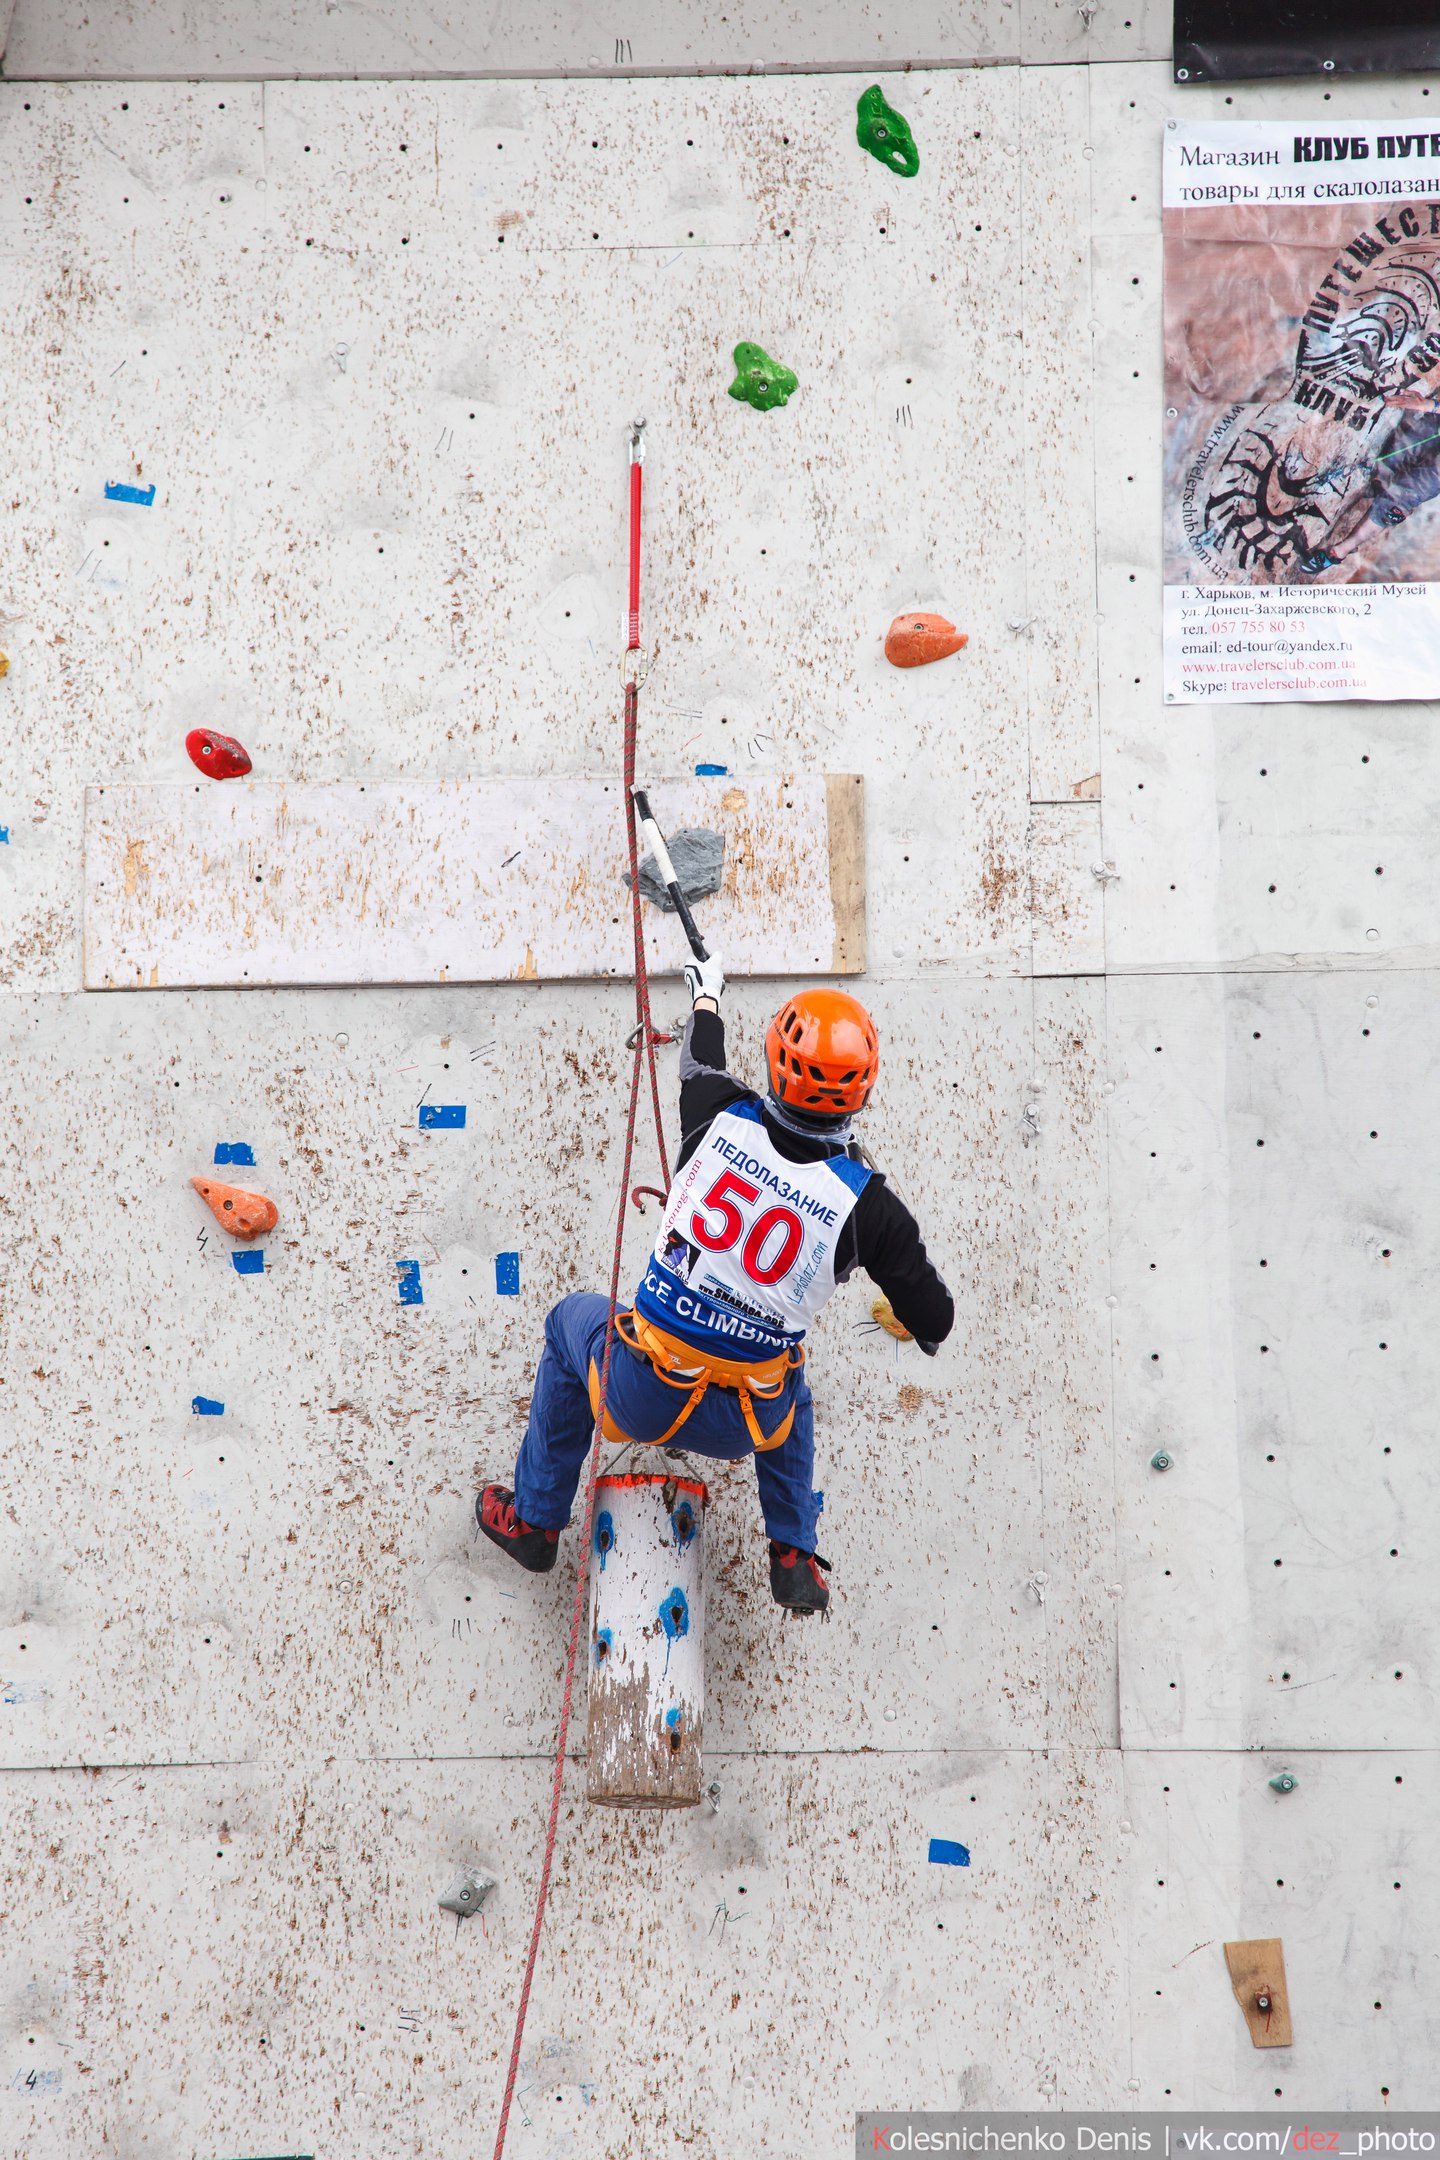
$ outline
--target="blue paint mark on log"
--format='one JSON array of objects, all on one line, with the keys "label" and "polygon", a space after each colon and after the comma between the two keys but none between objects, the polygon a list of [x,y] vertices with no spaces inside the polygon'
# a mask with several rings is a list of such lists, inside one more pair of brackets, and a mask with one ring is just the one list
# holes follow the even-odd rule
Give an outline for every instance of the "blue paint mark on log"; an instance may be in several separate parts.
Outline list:
[{"label": "blue paint mark on log", "polygon": [[232,1253],[232,1264],[238,1275],[258,1275],[264,1273],[264,1254],[263,1249]]},{"label": "blue paint mark on log", "polygon": [[933,1837],[929,1843],[928,1858],[930,1863],[968,1867],[970,1863],[970,1854],[968,1848],[959,1842]]},{"label": "blue paint mark on log", "polygon": [[424,1301],[420,1275],[420,1263],[414,1259],[394,1262],[399,1277],[398,1288],[399,1301],[401,1305],[421,1305]]},{"label": "blue paint mark on log", "polygon": [[0,826],[0,844],[9,844],[10,838],[9,828],[5,826]]},{"label": "blue paint mark on log", "polygon": [[599,1513],[596,1519],[593,1537],[594,1549],[599,1554],[602,1574],[604,1571],[607,1557],[615,1542],[614,1522],[611,1513],[607,1510]]},{"label": "blue paint mark on log", "polygon": [[604,1664],[613,1649],[613,1630],[608,1627],[603,1627],[597,1631],[593,1647],[593,1660],[597,1668]]},{"label": "blue paint mark on log", "polygon": [[688,1500],[682,1500],[671,1513],[672,1532],[677,1545],[682,1551],[696,1534],[696,1522],[693,1508]]},{"label": "blue paint mark on log", "polygon": [[520,1289],[520,1255],[518,1251],[500,1253],[495,1256],[495,1284],[497,1296],[518,1296]]},{"label": "blue paint mark on log", "polygon": [[214,1164],[219,1165],[229,1164],[246,1167],[255,1167],[255,1158],[250,1144],[243,1142],[217,1142],[214,1151]]},{"label": "blue paint mark on log", "polygon": [[225,1404],[221,1401],[205,1397],[197,1394],[192,1400],[192,1413],[201,1416],[218,1416],[224,1414]]},{"label": "blue paint mark on log", "polygon": [[149,506],[154,503],[156,495],[156,485],[152,483],[148,489],[142,489],[126,483],[106,483],[104,491],[106,500]]},{"label": "blue paint mark on log", "polygon": [[418,1123],[420,1131],[464,1129],[466,1124],[466,1104],[436,1104],[424,1103],[419,1106]]},{"label": "blue paint mark on log", "polygon": [[668,1640],[672,1642],[688,1634],[690,1622],[688,1604],[683,1590],[676,1584],[663,1600],[659,1608],[659,1614]]},{"label": "blue paint mark on log", "polygon": [[695,766],[695,776],[727,776],[728,768],[722,764],[703,762]]},{"label": "blue paint mark on log", "polygon": [[665,1725],[672,1731],[680,1729],[682,1721],[682,1712],[679,1707],[669,1709],[665,1717]]}]

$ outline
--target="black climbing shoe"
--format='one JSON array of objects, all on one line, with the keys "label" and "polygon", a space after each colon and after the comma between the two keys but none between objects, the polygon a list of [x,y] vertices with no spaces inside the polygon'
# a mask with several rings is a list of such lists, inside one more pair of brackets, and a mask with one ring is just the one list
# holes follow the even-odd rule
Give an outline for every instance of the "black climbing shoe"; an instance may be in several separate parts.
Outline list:
[{"label": "black climbing shoe", "polygon": [[814,1553],[804,1552],[793,1546],[783,1546],[771,1540],[769,1545],[771,1591],[776,1602],[788,1610],[802,1614],[825,1611],[829,1603],[829,1590],[820,1571],[829,1571],[830,1563]]},{"label": "black climbing shoe", "polygon": [[490,1484],[477,1495],[475,1509],[477,1524],[486,1536],[528,1571],[547,1572],[554,1568],[557,1557],[559,1530],[533,1528],[519,1519],[515,1512],[513,1490]]}]

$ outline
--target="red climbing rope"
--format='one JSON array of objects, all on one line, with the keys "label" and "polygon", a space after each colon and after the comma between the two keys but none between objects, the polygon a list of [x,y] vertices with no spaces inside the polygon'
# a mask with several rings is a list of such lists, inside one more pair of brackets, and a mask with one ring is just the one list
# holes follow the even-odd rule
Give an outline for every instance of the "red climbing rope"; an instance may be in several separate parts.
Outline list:
[{"label": "red climbing rope", "polygon": [[627,1192],[633,1163],[639,1103],[642,1058],[648,1061],[657,1145],[664,1184],[669,1185],[655,1049],[670,1037],[656,1032],[651,1017],[638,870],[637,828],[633,799],[638,723],[639,663],[627,657],[639,651],[639,603],[643,422],[637,422],[631,433],[629,596],[624,698],[624,786],[629,860],[636,1008],[632,1073],[609,1292],[609,1314],[599,1384],[598,1410],[588,1463],[576,1581],[559,1722],[549,1816],[535,1913],[524,1971],[493,2158],[502,2160],[512,2104],[554,1858],[579,1641],[583,1624],[601,1446],[617,1314]]}]

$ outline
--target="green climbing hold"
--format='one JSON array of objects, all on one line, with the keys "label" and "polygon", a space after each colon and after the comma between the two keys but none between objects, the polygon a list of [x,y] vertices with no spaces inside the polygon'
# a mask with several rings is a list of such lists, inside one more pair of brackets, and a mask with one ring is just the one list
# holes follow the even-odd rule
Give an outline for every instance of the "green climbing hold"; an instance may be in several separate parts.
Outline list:
[{"label": "green climbing hold", "polygon": [[767,411],[785,404],[798,387],[798,378],[792,370],[772,360],[759,345],[751,343],[739,343],[732,351],[737,372],[735,381],[729,386],[729,395],[737,400],[746,402],[759,411]]},{"label": "green climbing hold", "polygon": [[1279,1773],[1268,1780],[1269,1787],[1278,1793],[1288,1793],[1296,1789],[1298,1785],[1298,1779],[1289,1771]]},{"label": "green climbing hold", "polygon": [[860,146],[898,175],[913,178],[919,171],[919,154],[908,121],[888,104],[879,85],[873,85],[860,96],[857,105],[857,140]]}]

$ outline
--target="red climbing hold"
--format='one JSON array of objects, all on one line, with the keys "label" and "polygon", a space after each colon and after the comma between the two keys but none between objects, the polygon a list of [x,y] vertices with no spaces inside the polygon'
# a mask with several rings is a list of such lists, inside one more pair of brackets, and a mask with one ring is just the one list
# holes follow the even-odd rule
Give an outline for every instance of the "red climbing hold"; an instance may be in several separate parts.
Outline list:
[{"label": "red climbing hold", "polygon": [[948,656],[964,648],[968,642],[967,634],[958,632],[954,624],[942,616],[928,613],[911,613],[896,617],[886,635],[884,650],[886,658],[894,665],[901,668],[916,667]]},{"label": "red climbing hold", "polygon": [[273,1229],[278,1219],[278,1209],[267,1197],[196,1175],[189,1181],[207,1204],[222,1227],[236,1238],[248,1241]]},{"label": "red climbing hold", "polygon": [[210,729],[194,729],[185,738],[187,753],[198,769],[212,777],[221,779],[246,775],[251,771],[251,758],[239,741]]}]

